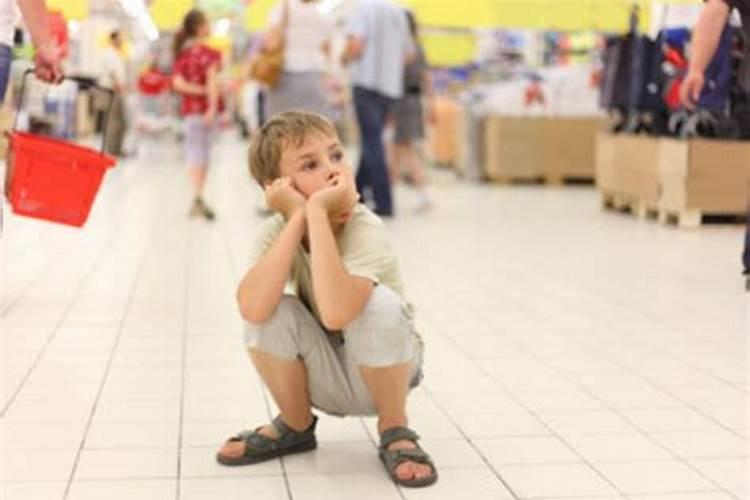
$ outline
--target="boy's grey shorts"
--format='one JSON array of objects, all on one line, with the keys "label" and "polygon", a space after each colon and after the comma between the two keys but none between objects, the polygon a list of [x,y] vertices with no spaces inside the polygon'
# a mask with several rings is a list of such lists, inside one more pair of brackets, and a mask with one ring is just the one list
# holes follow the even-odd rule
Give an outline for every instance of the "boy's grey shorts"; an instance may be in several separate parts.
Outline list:
[{"label": "boy's grey shorts", "polygon": [[187,166],[193,168],[198,167],[207,168],[210,162],[211,150],[213,138],[213,125],[206,123],[202,114],[192,114],[186,116],[184,120],[184,160]]},{"label": "boy's grey shorts", "polygon": [[422,376],[422,345],[413,327],[410,313],[398,295],[387,287],[380,285],[375,287],[360,316],[353,321],[343,333],[327,333],[303,303],[295,297],[284,295],[271,319],[260,325],[246,323],[245,332],[246,346],[289,360],[302,359],[307,369],[310,399],[313,406],[331,415],[374,415],[378,412],[360,374],[358,366],[383,367],[408,362],[412,363],[413,368],[410,388],[418,385]]}]

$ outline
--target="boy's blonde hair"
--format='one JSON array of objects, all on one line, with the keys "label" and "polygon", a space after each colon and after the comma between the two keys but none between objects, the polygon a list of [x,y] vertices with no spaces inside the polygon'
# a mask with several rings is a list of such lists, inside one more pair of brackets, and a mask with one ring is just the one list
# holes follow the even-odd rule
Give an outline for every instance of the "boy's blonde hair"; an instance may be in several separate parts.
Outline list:
[{"label": "boy's blonde hair", "polygon": [[283,150],[292,145],[298,148],[313,131],[332,137],[337,137],[336,130],[328,119],[318,114],[304,111],[293,110],[277,114],[262,126],[254,135],[251,141],[249,151],[249,163],[250,173],[261,186],[280,177],[280,171],[279,166]]}]

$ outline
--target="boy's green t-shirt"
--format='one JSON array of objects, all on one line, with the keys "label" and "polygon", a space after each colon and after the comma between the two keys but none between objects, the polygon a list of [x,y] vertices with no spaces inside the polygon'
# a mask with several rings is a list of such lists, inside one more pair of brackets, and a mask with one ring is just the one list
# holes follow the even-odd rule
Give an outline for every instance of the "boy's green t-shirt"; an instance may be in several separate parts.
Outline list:
[{"label": "boy's green t-shirt", "polygon": [[[388,240],[386,230],[382,221],[363,204],[358,204],[350,220],[336,235],[337,246],[344,266],[351,275],[369,279],[376,283],[389,287],[400,296],[406,308],[411,310],[405,297],[403,285],[397,258]],[[286,292],[293,293],[308,306],[320,322],[320,317],[313,293],[310,256],[301,245],[295,256]],[[251,252],[250,266],[254,266],[262,257],[281,233],[286,223],[282,215],[276,214],[265,222]]]}]

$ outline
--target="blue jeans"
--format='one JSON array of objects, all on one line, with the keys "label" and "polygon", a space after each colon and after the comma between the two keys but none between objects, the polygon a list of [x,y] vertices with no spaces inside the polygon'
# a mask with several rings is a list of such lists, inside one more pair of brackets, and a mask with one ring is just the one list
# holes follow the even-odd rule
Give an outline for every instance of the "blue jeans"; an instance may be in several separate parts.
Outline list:
[{"label": "blue jeans", "polygon": [[375,204],[375,212],[379,215],[389,216],[393,214],[393,206],[391,190],[382,136],[387,116],[392,100],[384,95],[374,91],[355,86],[353,90],[354,103],[360,131],[361,145],[361,153],[358,171],[356,177],[356,188],[364,201],[370,193]]},{"label": "blue jeans", "polygon": [[12,58],[12,52],[10,47],[0,43],[0,104],[2,104],[5,97],[9,80]]}]

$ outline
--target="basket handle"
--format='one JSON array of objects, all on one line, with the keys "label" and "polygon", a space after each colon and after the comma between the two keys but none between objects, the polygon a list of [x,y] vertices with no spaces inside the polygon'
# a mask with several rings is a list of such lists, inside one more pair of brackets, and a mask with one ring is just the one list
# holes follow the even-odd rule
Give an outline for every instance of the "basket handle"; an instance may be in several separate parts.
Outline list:
[{"label": "basket handle", "polygon": [[[70,80],[78,83],[81,87],[88,88],[95,88],[108,94],[109,98],[103,121],[102,134],[102,144],[100,150],[100,154],[104,155],[104,151],[106,140],[106,134],[110,115],[114,99],[114,90],[92,83],[92,79],[76,76],[64,76],[62,80]],[[17,128],[18,117],[23,106],[25,94],[25,90],[27,78],[30,74],[35,72],[35,68],[29,68],[24,73],[22,78],[17,108],[13,125],[14,132]]]}]

